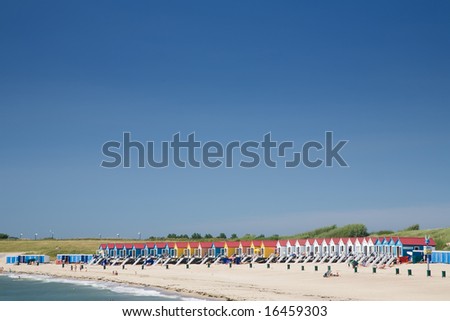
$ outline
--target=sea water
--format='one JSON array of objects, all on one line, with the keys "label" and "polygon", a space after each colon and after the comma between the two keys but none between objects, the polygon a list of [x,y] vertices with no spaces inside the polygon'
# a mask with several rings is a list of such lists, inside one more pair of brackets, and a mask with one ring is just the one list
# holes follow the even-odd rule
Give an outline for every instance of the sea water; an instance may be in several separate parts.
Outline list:
[{"label": "sea water", "polygon": [[189,298],[180,296],[153,289],[142,287],[125,286],[114,282],[99,282],[95,281],[55,278],[48,276],[33,275],[13,274],[9,273],[7,274],[0,274],[0,301],[161,301],[192,300]]}]

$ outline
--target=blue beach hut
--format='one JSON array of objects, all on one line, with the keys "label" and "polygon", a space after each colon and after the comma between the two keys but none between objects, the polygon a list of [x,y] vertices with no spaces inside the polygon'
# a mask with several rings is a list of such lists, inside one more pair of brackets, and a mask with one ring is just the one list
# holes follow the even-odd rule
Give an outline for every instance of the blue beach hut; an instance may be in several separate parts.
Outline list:
[{"label": "blue beach hut", "polygon": [[161,256],[168,255],[169,253],[169,248],[167,243],[163,242],[158,242],[155,244],[156,256]]}]

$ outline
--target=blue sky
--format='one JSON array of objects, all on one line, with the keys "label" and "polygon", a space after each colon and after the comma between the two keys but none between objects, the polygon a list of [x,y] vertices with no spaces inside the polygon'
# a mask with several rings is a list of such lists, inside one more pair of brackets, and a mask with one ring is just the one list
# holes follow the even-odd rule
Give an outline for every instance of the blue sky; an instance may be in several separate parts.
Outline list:
[{"label": "blue sky", "polygon": [[[94,1],[62,2],[2,1],[0,13],[0,211],[1,215],[0,232],[17,235],[46,237],[51,229],[57,237],[123,236],[131,237],[177,233],[291,234],[330,224],[365,223],[369,230],[401,228],[416,223],[428,228],[450,226],[450,125],[450,22],[448,15],[450,4],[446,1],[379,1],[375,2],[345,1],[231,1],[224,2],[188,1]],[[271,132],[275,141],[292,140],[298,146],[309,140],[322,141],[327,130],[333,131],[336,139],[350,140],[342,152],[350,167],[273,169],[262,166],[253,169],[227,168],[105,169],[99,166],[103,158],[100,147],[108,140],[121,140],[123,131],[131,132],[134,140],[168,140],[179,131],[184,138],[193,131],[200,141],[262,140],[264,133]]]}]

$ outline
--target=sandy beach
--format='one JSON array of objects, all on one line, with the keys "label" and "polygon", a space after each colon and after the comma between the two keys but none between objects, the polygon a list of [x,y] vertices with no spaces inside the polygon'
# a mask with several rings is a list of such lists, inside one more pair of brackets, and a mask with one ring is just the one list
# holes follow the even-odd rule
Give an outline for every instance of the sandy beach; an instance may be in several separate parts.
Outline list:
[{"label": "sandy beach", "polygon": [[[6,272],[37,274],[65,278],[77,278],[90,280],[119,282],[135,286],[145,286],[195,297],[224,300],[450,300],[450,278],[441,278],[441,271],[450,272],[449,265],[435,264],[431,265],[432,277],[426,277],[426,264],[405,264],[385,269],[380,269],[373,275],[371,267],[358,267],[358,274],[345,264],[331,264],[332,272],[339,272],[339,277],[324,278],[323,275],[327,269],[328,264],[318,264],[318,271],[314,271],[315,264],[305,264],[305,271],[301,270],[301,264],[292,264],[289,270],[285,264],[271,264],[269,269],[263,264],[254,264],[252,269],[247,265],[213,265],[209,268],[205,265],[191,265],[188,270],[185,265],[175,266],[149,266],[142,270],[140,266],[127,266],[124,270],[119,266],[108,266],[105,271],[101,266],[88,266],[86,271],[71,271],[70,265],[63,266],[54,264],[28,265],[5,265],[3,259],[0,264]],[[400,275],[395,274],[396,267],[400,268]],[[407,275],[408,268],[412,270],[412,276]],[[113,275],[113,271],[117,271],[119,275]]]}]

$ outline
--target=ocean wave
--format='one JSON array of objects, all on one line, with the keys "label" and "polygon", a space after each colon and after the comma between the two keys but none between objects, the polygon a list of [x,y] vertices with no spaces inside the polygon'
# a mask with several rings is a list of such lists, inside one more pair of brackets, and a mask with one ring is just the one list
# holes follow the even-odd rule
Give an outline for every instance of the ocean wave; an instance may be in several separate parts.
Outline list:
[{"label": "ocean wave", "polygon": [[10,273],[6,274],[9,278],[16,279],[24,279],[47,283],[58,283],[71,284],[81,286],[87,286],[102,290],[133,296],[152,297],[158,297],[170,299],[187,300],[197,300],[194,298],[188,298],[176,295],[167,294],[154,289],[150,289],[142,287],[137,287],[119,284],[114,282],[103,282],[87,280],[81,280],[61,278],[55,278],[50,276],[42,275],[18,274]]}]

